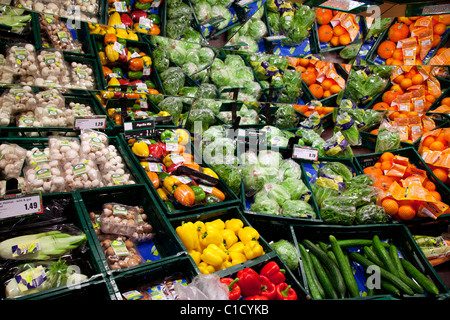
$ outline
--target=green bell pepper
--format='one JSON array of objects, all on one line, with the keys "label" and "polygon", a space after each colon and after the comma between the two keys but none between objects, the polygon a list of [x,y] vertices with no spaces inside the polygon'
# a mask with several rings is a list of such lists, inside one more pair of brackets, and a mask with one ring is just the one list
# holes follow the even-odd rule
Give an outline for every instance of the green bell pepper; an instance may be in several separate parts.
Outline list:
[{"label": "green bell pepper", "polygon": [[206,196],[205,192],[204,191],[201,187],[197,186],[191,186],[191,188],[194,192],[195,196],[195,202],[198,203],[204,200]]},{"label": "green bell pepper", "polygon": [[173,131],[169,130],[164,130],[161,134],[160,140],[162,141],[160,142],[165,142],[167,138],[168,139],[173,139],[175,137],[175,133],[174,135]]},{"label": "green bell pepper", "polygon": [[118,42],[125,47],[126,47],[127,42],[126,39],[118,37],[117,38],[117,42]]},{"label": "green bell pepper", "polygon": [[166,205],[169,212],[171,212],[176,211],[175,207],[172,202],[168,201],[166,201],[165,204]]},{"label": "green bell pepper", "polygon": [[129,79],[133,79],[134,80],[139,79],[143,77],[143,72],[141,71],[129,71],[128,74]]},{"label": "green bell pepper", "polygon": [[123,78],[123,72],[121,68],[119,67],[113,67],[111,71],[115,74],[117,74],[119,78]]},{"label": "green bell pepper", "polygon": [[144,3],[142,3],[138,1],[135,4],[135,9],[142,10],[147,10],[151,8],[151,6],[152,2]]},{"label": "green bell pepper", "polygon": [[160,180],[164,180],[166,178],[170,176],[170,174],[166,172],[160,172],[162,173],[158,173],[158,176]]},{"label": "green bell pepper", "polygon": [[145,83],[147,87],[147,88],[151,89],[155,89],[156,87],[156,86],[153,81],[149,80],[146,80]]}]

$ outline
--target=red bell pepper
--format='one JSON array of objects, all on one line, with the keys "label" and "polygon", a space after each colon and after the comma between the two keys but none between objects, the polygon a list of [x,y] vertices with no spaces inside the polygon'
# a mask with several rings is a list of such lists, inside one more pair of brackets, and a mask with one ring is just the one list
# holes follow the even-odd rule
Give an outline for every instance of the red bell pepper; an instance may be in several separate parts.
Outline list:
[{"label": "red bell pepper", "polygon": [[160,145],[156,144],[151,144],[148,146],[149,150],[149,155],[156,158],[161,158],[163,154],[163,151]]},{"label": "red bell pepper", "polygon": [[269,300],[268,298],[260,295],[252,295],[254,296],[250,296],[244,299],[245,300]]},{"label": "red bell pepper", "polygon": [[120,16],[121,20],[121,23],[126,26],[129,27],[131,27],[133,24],[133,22],[130,16],[126,13],[122,13]]},{"label": "red bell pepper", "polygon": [[297,295],[294,289],[291,288],[291,286],[284,282],[279,284],[276,287],[276,300],[297,300]]},{"label": "red bell pepper", "polygon": [[146,18],[148,16],[146,11],[142,10],[135,10],[131,12],[131,16],[132,20],[136,23],[139,23],[139,21],[141,17]]},{"label": "red bell pepper", "polygon": [[276,285],[272,282],[265,276],[261,276],[260,274],[261,286],[261,291],[260,295],[267,298],[269,300],[274,300],[277,294],[276,287]]},{"label": "red bell pepper", "polygon": [[228,286],[229,290],[229,300],[237,300],[240,298],[241,294],[241,290],[238,284],[237,283],[239,280],[239,278],[234,279],[232,278],[227,277],[225,278],[220,279],[220,282],[225,284]]},{"label": "red bell pepper", "polygon": [[246,268],[238,271],[237,276],[240,280],[239,279],[239,284],[241,291],[242,296],[247,297],[257,295],[259,295],[261,291],[261,284],[260,275],[250,267],[246,267]]},{"label": "red bell pepper", "polygon": [[261,275],[267,277],[270,281],[276,285],[280,283],[285,282],[286,279],[284,274],[285,270],[284,269],[280,269],[279,265],[274,261],[270,261],[261,269],[260,274]]},{"label": "red bell pepper", "polygon": [[168,150],[167,152],[165,143],[163,143],[159,141],[158,142],[158,146],[159,144],[162,149],[164,158],[168,153]]}]

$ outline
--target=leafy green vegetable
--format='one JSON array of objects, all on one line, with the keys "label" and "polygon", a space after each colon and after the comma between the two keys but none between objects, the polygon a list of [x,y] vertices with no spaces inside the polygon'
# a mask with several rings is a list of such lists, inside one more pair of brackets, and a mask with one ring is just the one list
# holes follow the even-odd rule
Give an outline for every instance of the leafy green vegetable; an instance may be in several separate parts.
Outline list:
[{"label": "leafy green vegetable", "polygon": [[310,191],[302,180],[294,178],[286,178],[281,184],[290,194],[291,201],[292,200],[301,200],[307,202],[310,200],[312,192]]},{"label": "leafy green vegetable", "polygon": [[389,130],[385,128],[380,128],[382,129],[379,129],[376,141],[375,151],[376,153],[380,152],[384,152],[397,149],[401,147],[401,142],[399,132],[395,130]]},{"label": "leafy green vegetable", "polygon": [[368,204],[357,209],[354,223],[357,225],[366,224],[380,224],[387,223],[391,221],[391,217],[385,212],[384,208],[375,204]]},{"label": "leafy green vegetable", "polygon": [[250,211],[258,213],[279,215],[281,209],[279,205],[275,200],[270,198],[266,195],[259,197],[258,201],[256,201],[250,205]]},{"label": "leafy green vegetable", "polygon": [[301,218],[309,218],[314,219],[316,218],[316,214],[314,210],[310,204],[305,201],[301,200],[288,200],[283,203],[281,210],[282,215],[285,216]]},{"label": "leafy green vegetable", "polygon": [[242,179],[238,167],[234,166],[230,166],[225,164],[218,164],[216,165],[212,165],[213,170],[220,176],[235,194],[240,194],[241,185],[241,181]]},{"label": "leafy green vegetable", "polygon": [[250,164],[252,163],[241,166],[241,173],[243,180],[244,188],[246,196],[252,196],[263,188],[267,181],[267,173],[266,168],[258,164]]},{"label": "leafy green vegetable", "polygon": [[299,265],[299,256],[295,247],[291,242],[287,240],[282,239],[277,241],[270,244],[270,245],[277,253],[280,257],[280,258],[287,266],[291,271],[293,271],[297,269]]},{"label": "leafy green vegetable", "polygon": [[351,146],[356,146],[361,144],[361,139],[358,128],[356,123],[350,115],[346,112],[339,112],[336,119],[334,131],[335,133],[339,131],[341,132],[347,141]]}]

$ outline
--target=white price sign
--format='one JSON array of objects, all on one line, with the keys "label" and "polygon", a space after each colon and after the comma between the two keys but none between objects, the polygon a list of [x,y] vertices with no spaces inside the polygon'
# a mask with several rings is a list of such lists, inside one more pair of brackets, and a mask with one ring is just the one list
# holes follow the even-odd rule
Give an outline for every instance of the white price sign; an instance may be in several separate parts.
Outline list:
[{"label": "white price sign", "polygon": [[296,145],[293,151],[292,158],[300,159],[317,161],[318,159],[318,149],[313,148],[304,146]]},{"label": "white price sign", "polygon": [[40,191],[34,193],[30,193],[15,195],[6,195],[0,199],[0,219],[5,219],[20,216],[36,214],[39,214],[43,212],[42,199]]},{"label": "white price sign", "polygon": [[105,129],[106,127],[106,116],[88,116],[84,117],[75,117],[74,124],[74,130],[91,129]]}]

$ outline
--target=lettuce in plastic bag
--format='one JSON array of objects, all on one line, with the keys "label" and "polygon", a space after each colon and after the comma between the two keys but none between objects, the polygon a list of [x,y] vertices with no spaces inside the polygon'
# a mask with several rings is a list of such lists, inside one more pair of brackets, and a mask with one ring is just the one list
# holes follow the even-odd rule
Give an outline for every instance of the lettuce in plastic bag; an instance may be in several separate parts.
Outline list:
[{"label": "lettuce in plastic bag", "polygon": [[354,204],[355,200],[355,197],[346,197],[342,196],[331,197],[327,198],[322,202],[321,211],[321,216],[323,220],[326,224],[351,225],[353,225],[355,219],[356,207]]},{"label": "lettuce in plastic bag", "polygon": [[399,132],[395,130],[389,130],[385,128],[381,128],[378,132],[376,142],[375,151],[376,153],[380,152],[384,152],[397,149],[401,147],[401,142]]},{"label": "lettuce in plastic bag", "polygon": [[278,178],[279,176],[280,181],[282,181],[289,178],[301,179],[302,169],[301,171],[301,166],[295,161],[291,159],[283,159],[280,164],[279,169],[279,173]]},{"label": "lettuce in plastic bag", "polygon": [[250,206],[250,211],[257,213],[266,214],[270,214],[279,215],[280,213],[281,208],[277,202],[273,199],[270,198],[266,195],[259,197],[257,201],[253,202]]},{"label": "lettuce in plastic bag", "polygon": [[281,164],[283,159],[281,154],[277,151],[269,150],[260,150],[258,154],[258,161],[261,166],[268,167],[273,167],[278,169],[279,168]]},{"label": "lettuce in plastic bag", "polygon": [[284,202],[285,202],[291,199],[289,191],[286,188],[279,184],[275,183],[269,183],[264,185],[262,189],[255,195],[255,199],[258,199],[262,194],[266,194],[268,198],[275,200],[280,206],[282,206]]},{"label": "lettuce in plastic bag", "polygon": [[385,211],[383,207],[373,204],[368,204],[357,209],[354,223],[355,225],[370,224],[381,224],[390,222],[393,219]]},{"label": "lettuce in plastic bag", "polygon": [[286,216],[298,218],[308,218],[315,219],[316,217],[316,213],[310,204],[302,200],[289,200],[284,202],[281,208],[281,215]]},{"label": "lettuce in plastic bag", "polygon": [[267,181],[267,173],[266,168],[258,164],[250,164],[252,163],[241,166],[241,174],[243,181],[245,193],[247,197],[252,196],[263,188]]},{"label": "lettuce in plastic bag", "polygon": [[312,192],[310,191],[302,180],[294,178],[287,178],[280,184],[287,189],[290,194],[291,198],[291,200],[300,200],[304,201],[309,202]]}]

